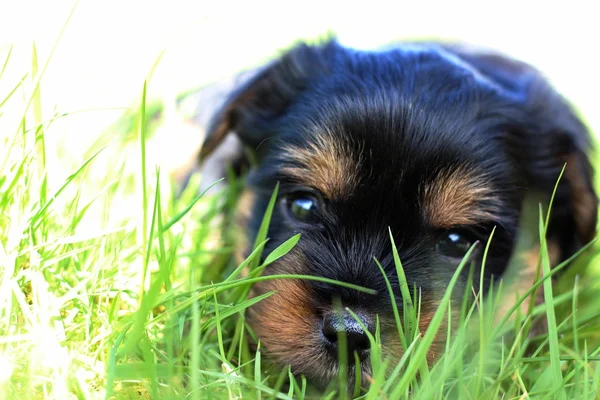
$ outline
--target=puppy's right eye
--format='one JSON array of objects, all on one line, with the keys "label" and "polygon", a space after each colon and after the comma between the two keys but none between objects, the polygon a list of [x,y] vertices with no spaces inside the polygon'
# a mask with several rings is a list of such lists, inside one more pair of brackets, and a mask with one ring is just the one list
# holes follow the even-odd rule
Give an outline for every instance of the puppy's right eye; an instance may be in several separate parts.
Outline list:
[{"label": "puppy's right eye", "polygon": [[314,222],[316,218],[316,212],[318,209],[318,201],[315,196],[309,193],[295,193],[284,197],[284,207],[288,216],[292,219],[299,222],[308,223]]},{"label": "puppy's right eye", "polygon": [[436,244],[436,250],[442,255],[460,260],[468,251],[472,245],[473,242],[467,234],[452,230],[444,234]]}]

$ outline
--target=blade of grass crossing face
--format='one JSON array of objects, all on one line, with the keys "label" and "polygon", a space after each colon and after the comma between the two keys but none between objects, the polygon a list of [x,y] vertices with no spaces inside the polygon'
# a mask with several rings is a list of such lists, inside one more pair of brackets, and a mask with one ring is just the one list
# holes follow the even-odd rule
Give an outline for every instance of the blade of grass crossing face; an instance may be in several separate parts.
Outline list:
[{"label": "blade of grass crossing face", "polygon": [[265,240],[257,246],[255,248],[249,256],[231,273],[228,277],[223,280],[223,282],[229,282],[236,278],[247,265],[262,251],[268,240]]},{"label": "blade of grass crossing face", "polygon": [[229,282],[224,282],[212,284],[207,284],[202,287],[203,291],[199,295],[199,299],[213,294],[208,292],[209,289],[213,289],[217,291],[217,293],[233,288],[247,286],[248,284],[270,280],[281,279],[297,279],[315,281],[326,283],[355,290],[372,295],[377,294],[377,291],[357,285],[337,280],[310,275],[282,274],[271,274],[273,275],[261,276],[254,278],[244,278]]},{"label": "blade of grass crossing face", "polygon": [[[256,277],[260,276],[266,267],[273,262],[282,257],[286,254],[293,248],[300,238],[300,234],[297,234],[284,242],[275,249],[265,258],[265,262],[261,265],[257,267],[249,273],[249,277]],[[245,296],[248,294],[251,287],[247,286],[245,289],[243,296]]]},{"label": "blade of grass crossing face", "polygon": [[265,259],[263,266],[266,266],[274,262],[285,255],[294,248],[293,247],[298,243],[299,239],[300,241],[301,234],[296,234],[279,246],[268,255]]},{"label": "blade of grass crossing face", "polygon": [[[206,331],[210,329],[217,328],[220,323],[226,319],[236,314],[269,297],[276,292],[271,291],[260,295],[255,297],[250,298],[235,304],[221,311],[219,306],[219,310],[215,305],[215,318],[211,318],[202,325],[202,330]],[[231,358],[227,356],[222,359],[228,359]],[[219,316],[218,320],[216,317],[217,313]]]},{"label": "blade of grass crossing face", "polygon": [[[562,169],[558,177],[554,187],[551,196],[548,206],[548,209],[545,220],[541,210],[541,206],[540,204],[539,224],[543,224],[543,234],[540,235],[540,249],[536,268],[536,272],[534,282],[536,282],[540,279],[542,267],[542,249],[541,236],[545,242],[552,208],[556,193],[561,179],[565,170],[566,164],[565,164]],[[537,298],[537,286],[529,300],[528,314],[532,313],[535,306],[535,302]],[[526,329],[526,333],[529,334],[530,325],[528,325]],[[528,323],[531,324],[531,321]]]},{"label": "blade of grass crossing face", "polygon": [[464,267],[467,263],[478,242],[476,242],[470,248],[457,268],[439,305],[425,333],[421,342],[415,351],[413,362],[409,363],[406,370],[399,381],[395,391],[399,393],[407,391],[409,386],[414,379],[419,368],[436,336],[444,318],[446,313],[446,309],[449,305],[453,289]]},{"label": "blade of grass crossing face", "polygon": [[392,287],[386,274],[382,266],[378,260],[375,257],[374,260],[378,267],[385,281],[388,291],[390,298],[393,313],[398,332],[399,338],[401,342],[403,350],[407,348],[407,342],[400,318],[396,300]]},{"label": "blade of grass crossing face", "polygon": [[[279,183],[277,183],[268,204],[255,240],[254,247],[256,247],[261,243],[267,239],[268,231],[274,207],[277,199],[279,187]],[[253,271],[259,265],[262,253],[260,251],[256,258],[251,262],[250,267],[250,271]]]},{"label": "blade of grass crossing face", "polygon": [[307,385],[307,380],[305,376],[303,375],[302,374],[301,379],[302,384],[301,387],[302,399],[304,399],[306,395]]},{"label": "blade of grass crossing face", "polygon": [[[337,391],[339,394],[339,399],[344,400],[347,398],[348,367],[349,363],[348,356],[348,351],[347,333],[343,330],[337,331],[337,356],[338,362],[337,387]],[[332,310],[336,318],[343,318],[344,309],[341,300],[337,297],[332,298]]]},{"label": "blade of grass crossing face", "polygon": [[392,245],[393,256],[397,275],[399,281],[400,293],[402,297],[403,303],[404,328],[409,338],[413,338],[417,334],[418,326],[416,323],[413,328],[413,323],[417,321],[416,314],[410,290],[406,278],[396,245],[390,228],[388,228],[390,240]]},{"label": "blade of grass crossing face", "polygon": [[253,283],[278,279],[297,279],[315,281],[326,283],[355,290],[361,292],[373,295],[378,294],[375,290],[348,283],[326,278],[309,275],[276,274],[252,278],[245,278],[230,282],[225,282],[203,285],[200,291],[196,290],[183,292],[171,293],[166,296],[162,295],[157,299],[157,304],[163,304],[166,298],[178,299],[187,296],[192,295],[198,300],[207,298],[212,296],[212,289],[219,293],[237,287],[243,287]]},{"label": "blade of grass crossing face", "polygon": [[[249,277],[255,277],[261,275],[263,270],[270,264],[286,254],[296,245],[300,238],[300,234],[297,234],[284,242],[275,249],[265,258],[265,262],[261,265],[250,270]],[[252,254],[257,254],[249,260],[251,264],[256,263],[260,261],[260,255],[262,254],[262,250],[268,239],[266,239],[260,244],[255,246],[255,249]],[[243,289],[241,294],[239,297],[243,298],[246,297],[251,289],[251,286],[247,285]],[[242,264],[233,272],[241,271],[243,263]]]},{"label": "blade of grass crossing face", "polygon": [[[352,316],[352,317],[359,325],[368,338],[370,343],[370,358],[373,376],[375,379],[381,369],[381,353],[380,338],[376,339],[380,336],[379,327],[379,322],[377,318],[375,337],[370,331],[361,319],[350,308],[346,307],[343,309]],[[374,379],[373,379],[366,397],[366,399],[370,399],[379,394],[381,383]],[[345,385],[340,388],[340,397],[343,393],[347,393],[347,388]]]},{"label": "blade of grass crossing face", "polygon": [[291,367],[289,367],[288,370],[288,376],[289,384],[288,397],[293,397],[295,389],[295,384],[294,386],[295,379],[293,373],[292,375]]},{"label": "blade of grass crossing face", "polygon": [[[398,363],[388,378],[383,388],[384,392],[388,392],[391,388],[393,384],[395,388],[395,385],[398,380],[398,376],[407,363],[410,359],[414,349],[420,341],[420,337],[415,337],[408,347],[405,349],[403,354]],[[407,392],[403,393],[397,393],[393,392],[397,395],[389,398],[400,398],[401,394],[405,395]]]},{"label": "blade of grass crossing face", "polygon": [[[529,296],[533,295],[534,291],[546,281],[563,269],[583,253],[595,244],[598,238],[595,239],[586,244],[566,260],[562,262],[553,268],[548,276],[544,276],[538,280],[527,290],[520,296],[518,300],[503,317],[497,326],[492,336],[497,337],[500,333],[508,320],[512,315]],[[529,311],[527,315],[531,314]]]},{"label": "blade of grass crossing face", "polygon": [[494,226],[486,244],[482,258],[479,282],[479,303],[480,307],[478,308],[479,328],[479,362],[478,364],[479,368],[475,385],[475,392],[479,393],[483,385],[482,379],[483,379],[485,373],[484,369],[486,364],[485,362],[487,339],[486,335],[487,329],[486,325],[487,321],[486,320],[485,305],[488,301],[492,302],[489,298],[485,299],[483,297],[484,290],[483,283],[484,285],[485,268],[490,246],[495,232],[496,227]]}]

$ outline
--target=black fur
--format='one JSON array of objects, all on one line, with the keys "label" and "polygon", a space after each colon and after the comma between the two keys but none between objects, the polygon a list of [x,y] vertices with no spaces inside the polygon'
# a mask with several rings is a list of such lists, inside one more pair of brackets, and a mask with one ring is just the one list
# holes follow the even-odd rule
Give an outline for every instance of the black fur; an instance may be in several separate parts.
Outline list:
[{"label": "black fur", "polygon": [[313,190],[297,186],[299,181],[281,172],[291,162],[281,156],[283,146],[292,144],[303,148],[326,132],[356,155],[359,174],[354,190],[347,198],[326,202],[319,212],[317,223],[303,226],[289,221],[281,205],[275,208],[265,255],[295,233],[303,233],[296,250],[305,258],[304,273],[345,281],[376,289],[381,295],[371,296],[329,285],[311,283],[306,286],[325,309],[334,296],[351,306],[366,307],[373,313],[391,313],[385,283],[372,257],[381,261],[395,290],[398,286],[388,235],[388,226],[396,240],[409,284],[420,288],[425,299],[446,286],[456,267],[435,254],[435,244],[445,232],[428,225],[422,214],[419,188],[443,171],[463,167],[487,178],[496,191],[493,204],[480,203],[479,207],[500,210],[496,219],[467,227],[461,226],[473,239],[485,242],[494,226],[496,230],[486,269],[486,282],[503,274],[513,250],[523,199],[528,190],[537,190],[548,199],[568,155],[577,165],[568,165],[582,181],[593,203],[594,219],[581,226],[576,219],[577,208],[573,201],[576,184],[563,176],[555,202],[549,237],[559,242],[561,260],[566,258],[594,236],[596,196],[592,187],[592,171],[586,153],[591,145],[588,132],[562,97],[552,89],[538,72],[529,66],[496,54],[457,46],[430,43],[403,44],[380,51],[354,51],[332,41],[318,46],[299,45],[260,71],[230,95],[209,126],[202,158],[206,158],[227,133],[233,130],[258,161],[247,177],[247,185],[257,196],[248,228],[249,242],[253,242],[269,197],[278,181],[281,185],[280,196],[299,190]]}]

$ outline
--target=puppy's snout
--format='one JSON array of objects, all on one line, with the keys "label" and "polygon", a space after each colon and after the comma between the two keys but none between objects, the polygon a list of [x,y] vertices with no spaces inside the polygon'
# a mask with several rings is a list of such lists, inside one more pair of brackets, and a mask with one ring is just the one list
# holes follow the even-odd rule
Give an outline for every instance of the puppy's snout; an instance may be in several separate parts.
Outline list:
[{"label": "puppy's snout", "polygon": [[328,350],[334,357],[338,357],[339,347],[345,345],[348,354],[347,362],[353,363],[355,351],[362,362],[367,356],[371,345],[367,334],[363,328],[363,326],[371,333],[373,326],[372,320],[363,313],[357,313],[360,323],[350,314],[346,310],[342,313],[329,313],[324,316],[322,323],[322,332],[325,343]]}]

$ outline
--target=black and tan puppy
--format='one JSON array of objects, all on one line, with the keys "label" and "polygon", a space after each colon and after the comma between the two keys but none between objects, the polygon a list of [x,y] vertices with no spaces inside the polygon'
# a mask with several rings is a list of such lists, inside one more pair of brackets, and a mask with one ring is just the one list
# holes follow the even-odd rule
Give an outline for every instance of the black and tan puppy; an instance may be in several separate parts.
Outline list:
[{"label": "black and tan puppy", "polygon": [[[276,289],[277,293],[249,310],[248,319],[271,359],[317,381],[326,381],[337,373],[336,331],[346,331],[349,348],[365,360],[370,345],[359,324],[352,318],[332,315],[334,298],[355,311],[370,330],[379,316],[384,351],[394,356],[403,354],[394,327],[390,302],[384,279],[372,258],[380,260],[398,297],[400,293],[392,257],[388,226],[395,238],[409,285],[420,290],[422,302],[421,325],[425,328],[458,264],[474,241],[487,241],[492,229],[496,228],[484,275],[484,286],[502,276],[513,253],[523,201],[529,191],[540,193],[547,201],[565,163],[567,168],[558,188],[549,229],[554,263],[563,260],[593,238],[596,226],[597,198],[592,186],[592,170],[586,154],[591,143],[588,133],[565,100],[531,67],[498,54],[443,44],[403,44],[377,51],[355,51],[331,41],[317,46],[299,45],[269,65],[253,73],[228,94],[208,125],[200,159],[208,161],[230,133],[242,143],[232,155],[236,163],[244,162],[248,153],[256,162],[247,176],[247,185],[240,201],[239,214],[245,238],[239,245],[243,256],[254,239],[275,184],[280,183],[279,199],[272,218],[265,254],[298,232],[302,234],[299,244],[287,255],[266,269],[266,274],[308,274],[352,283],[377,290],[377,296],[312,281],[274,280],[255,285],[255,295]],[[521,288],[532,284],[532,265],[522,271]],[[482,249],[473,254],[474,265],[480,266]]]}]

